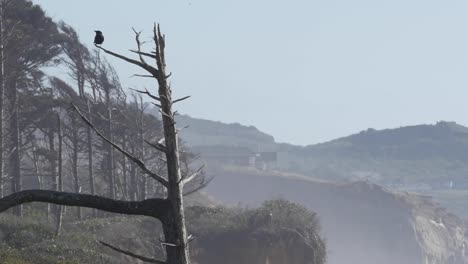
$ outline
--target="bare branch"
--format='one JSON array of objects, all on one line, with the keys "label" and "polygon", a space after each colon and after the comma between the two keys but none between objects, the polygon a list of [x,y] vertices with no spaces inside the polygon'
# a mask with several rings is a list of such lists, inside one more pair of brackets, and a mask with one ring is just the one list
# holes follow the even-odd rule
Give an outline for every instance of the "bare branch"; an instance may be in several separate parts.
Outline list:
[{"label": "bare branch", "polygon": [[135,74],[134,74],[130,77],[141,77],[150,78],[154,78],[154,76],[150,75]]},{"label": "bare branch", "polygon": [[162,246],[177,247],[177,245],[173,243],[171,243],[165,242],[160,239],[160,243]]},{"label": "bare branch", "polygon": [[181,128],[177,129],[177,133],[183,130],[184,129],[186,129],[190,126],[188,125],[185,126]]},{"label": "bare branch", "polygon": [[141,43],[139,38],[140,36],[141,31],[139,32],[138,32],[133,28],[131,29],[134,31],[135,35],[135,40],[137,44],[138,52],[141,63],[145,64],[146,66],[147,64],[143,57],[141,53]]},{"label": "bare branch", "polygon": [[164,186],[167,187],[168,185],[168,181],[164,178],[156,173],[151,171],[144,163],[141,159],[138,158],[126,151],[116,144],[110,140],[99,131],[94,126],[78,109],[73,103],[72,106],[74,109],[85,123],[89,126],[90,126],[93,131],[104,140],[135,163],[136,164],[143,170],[143,172],[160,183]]},{"label": "bare branch", "polygon": [[136,65],[144,69],[150,73],[156,78],[160,77],[159,76],[159,70],[149,65],[133,59],[131,59],[125,56],[115,53],[100,46],[95,44],[96,47],[102,50],[106,53],[113,56],[128,62],[132,64]]},{"label": "bare branch", "polygon": [[168,201],[163,199],[149,199],[141,201],[124,201],[111,199],[93,195],[54,191],[48,190],[26,190],[11,194],[0,199],[0,213],[8,209],[22,204],[34,202],[45,202],[60,205],[86,207],[114,213],[133,215],[141,215],[154,217],[160,219],[164,217],[169,206]]},{"label": "bare branch", "polygon": [[187,243],[191,243],[194,239],[195,241],[195,238],[191,233],[187,238]]},{"label": "bare branch", "polygon": [[172,102],[173,104],[187,99],[191,97],[192,96],[186,96],[175,100]]},{"label": "bare branch", "polygon": [[161,101],[160,97],[156,96],[152,94],[145,88],[145,91],[137,90],[138,89],[129,88],[132,90],[139,93],[148,95],[150,97],[155,100],[160,101]]},{"label": "bare branch", "polygon": [[213,177],[207,179],[204,177],[200,183],[196,186],[193,188],[189,190],[185,190],[185,188],[184,187],[184,191],[183,195],[185,196],[188,196],[195,193],[208,186],[210,182],[215,178]]},{"label": "bare branch", "polygon": [[162,63],[165,69],[166,64],[165,59],[165,51],[164,53],[165,47],[165,35],[161,33],[160,27],[159,23],[157,27],[158,35],[158,42],[160,43],[159,48],[160,46],[160,55],[162,62]]},{"label": "bare branch", "polygon": [[153,103],[152,104],[159,108],[161,108],[163,107],[159,104]]},{"label": "bare branch", "polygon": [[157,158],[162,162],[166,164],[167,164],[167,160],[164,159],[158,156]]},{"label": "bare branch", "polygon": [[153,39],[155,43],[155,47],[156,63],[159,71],[164,72],[165,72],[165,62],[163,58],[164,50],[164,46],[163,41],[161,38],[159,23],[157,26],[155,22],[153,30]]},{"label": "bare branch", "polygon": [[102,241],[99,241],[101,244],[113,250],[126,255],[140,260],[144,262],[161,264],[166,263],[165,261],[148,258],[128,251],[126,251],[111,245]]},{"label": "bare branch", "polygon": [[152,143],[147,140],[144,140],[147,144],[160,151],[164,153],[166,153],[166,148],[163,144],[157,143]]},{"label": "bare branch", "polygon": [[181,180],[182,184],[184,185],[188,183],[198,176],[199,175],[200,175],[205,165],[205,164],[201,166],[196,172],[189,176],[182,179]]},{"label": "bare branch", "polygon": [[290,228],[286,228],[282,227],[284,228],[279,228],[283,231],[287,232],[291,234],[293,234],[298,238],[308,247],[312,250],[316,250],[316,248],[309,243],[307,238],[304,237],[300,232],[295,229]]},{"label": "bare branch", "polygon": [[137,50],[129,50],[132,52],[137,53],[137,54],[146,56],[156,59],[156,56],[153,54],[144,52]]}]

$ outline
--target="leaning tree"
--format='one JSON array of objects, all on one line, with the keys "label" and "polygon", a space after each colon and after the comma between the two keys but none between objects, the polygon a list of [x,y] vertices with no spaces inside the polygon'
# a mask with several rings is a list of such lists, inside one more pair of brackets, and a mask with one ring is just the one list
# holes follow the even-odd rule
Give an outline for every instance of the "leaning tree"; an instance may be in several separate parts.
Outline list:
[{"label": "leaning tree", "polygon": [[[112,56],[116,57],[145,70],[148,74],[140,76],[155,78],[158,85],[157,93],[153,93],[147,90],[138,92],[145,94],[155,100],[154,104],[159,107],[162,118],[164,137],[156,142],[145,141],[147,144],[164,153],[167,173],[166,177],[151,170],[149,164],[145,164],[140,157],[134,155],[114,142],[92,124],[76,105],[72,105],[84,122],[99,136],[116,150],[124,155],[138,166],[146,176],[155,180],[165,188],[166,197],[162,198],[153,198],[136,201],[127,201],[86,194],[46,190],[26,190],[14,193],[0,199],[0,212],[25,203],[36,202],[45,202],[60,205],[84,207],[92,208],[109,212],[130,215],[138,215],[154,217],[162,223],[165,241],[161,244],[165,245],[166,260],[157,260],[132,253],[103,242],[102,244],[126,255],[151,263],[190,264],[189,253],[189,246],[190,238],[186,230],[183,199],[184,195],[200,188],[205,185],[201,172],[201,168],[190,174],[182,175],[180,165],[180,158],[178,138],[178,131],[175,124],[175,112],[172,105],[188,98],[189,96],[173,100],[171,88],[168,79],[171,75],[166,73],[165,48],[165,37],[161,32],[159,26],[155,24],[153,30],[153,38],[155,49],[149,53],[141,51],[140,33],[135,31],[136,37],[137,50],[131,50],[138,55],[138,59],[133,59],[111,51],[100,46],[96,47]],[[148,63],[146,59],[152,59],[154,63]],[[184,190],[184,186],[190,186]]]}]

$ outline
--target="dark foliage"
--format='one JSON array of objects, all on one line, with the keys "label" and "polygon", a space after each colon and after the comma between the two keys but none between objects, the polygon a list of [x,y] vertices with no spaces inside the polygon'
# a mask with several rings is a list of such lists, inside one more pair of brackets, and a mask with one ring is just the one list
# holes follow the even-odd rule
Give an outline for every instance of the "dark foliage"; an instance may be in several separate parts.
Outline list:
[{"label": "dark foliage", "polygon": [[[323,264],[326,260],[326,250],[325,243],[320,234],[320,228],[316,214],[299,205],[283,200],[266,201],[259,209],[231,209],[223,207],[208,208],[204,207],[193,207],[186,211],[190,229],[195,236],[193,253],[196,259],[203,263],[265,263],[265,259],[281,255],[287,259],[289,263],[300,263]],[[270,263],[276,263],[273,259],[269,259]]]}]

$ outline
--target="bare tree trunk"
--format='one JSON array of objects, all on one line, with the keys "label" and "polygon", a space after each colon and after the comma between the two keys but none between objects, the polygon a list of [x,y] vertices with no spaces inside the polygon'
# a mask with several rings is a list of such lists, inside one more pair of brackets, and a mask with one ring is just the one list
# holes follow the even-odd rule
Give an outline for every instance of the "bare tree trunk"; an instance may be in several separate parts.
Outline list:
[{"label": "bare tree trunk", "polygon": [[[140,127],[139,136],[140,142],[141,154],[141,158],[143,161],[144,163],[145,157],[145,145],[144,138],[143,123],[144,125],[143,117],[144,113],[143,112],[143,102],[141,102],[141,108]],[[140,199],[146,199],[147,195],[147,177],[143,177],[140,177],[140,187]]]},{"label": "bare tree trunk", "polygon": [[[80,193],[81,188],[80,187],[78,175],[78,153],[79,149],[78,142],[79,138],[78,133],[78,129],[77,122],[76,118],[72,117],[72,148],[73,146],[72,155],[72,171],[74,182],[74,189],[75,193]],[[77,215],[78,219],[82,219],[81,209],[79,206],[77,209]]]},{"label": "bare tree trunk", "polygon": [[[133,163],[130,164],[131,183],[130,181],[131,200],[138,200],[139,196],[139,183],[138,178],[136,165]],[[136,156],[135,147],[132,146],[132,154]]]},{"label": "bare tree trunk", "polygon": [[[183,187],[182,178],[180,170],[179,157],[179,150],[177,132],[175,125],[170,89],[166,78],[158,78],[159,88],[159,96],[161,99],[161,106],[164,131],[166,156],[169,182],[168,188],[168,199],[171,205],[171,209],[167,221],[163,221],[164,232],[166,241],[175,245],[166,247],[167,258],[169,263],[186,264],[190,263],[189,258],[189,249],[187,239],[183,201]],[[165,71],[165,65],[161,64],[159,68],[163,76],[166,76]]]},{"label": "bare tree trunk", "polygon": [[39,189],[43,189],[43,185],[42,178],[40,174],[38,163],[38,156],[36,152],[36,147],[34,143],[33,142],[32,154],[33,162],[34,172],[37,178],[38,183],[39,187]]},{"label": "bare tree trunk", "polygon": [[93,156],[92,151],[93,153],[92,141],[91,128],[87,129],[87,134],[88,162],[88,166],[89,166],[88,170],[90,187],[90,191],[92,195],[95,195],[95,185],[94,180],[93,161]]},{"label": "bare tree trunk", "polygon": [[[153,34],[154,40],[156,47],[154,53],[149,53],[141,52],[141,44],[139,38],[139,33],[135,31],[138,48],[135,53],[139,54],[139,61],[131,59],[98,46],[102,50],[111,55],[136,65],[144,69],[159,82],[158,96],[153,95],[147,91],[143,92],[159,102],[162,117],[164,132],[165,146],[155,145],[155,148],[163,151],[166,155],[168,178],[165,183],[168,193],[167,201],[170,205],[168,212],[162,220],[164,230],[165,238],[167,244],[166,249],[167,263],[172,264],[190,264],[188,245],[183,203],[183,185],[193,179],[196,175],[189,176],[183,179],[180,170],[179,150],[177,134],[174,117],[175,115],[172,109],[173,103],[186,99],[187,97],[172,101],[172,92],[167,80],[169,76],[166,72],[165,53],[165,38],[155,24]],[[157,68],[147,64],[143,56],[154,58],[156,60]]]},{"label": "bare tree trunk", "polygon": [[[22,181],[20,165],[20,149],[21,147],[19,126],[18,105],[18,96],[17,92],[16,81],[13,81],[11,92],[11,96],[12,112],[10,122],[10,130],[11,136],[12,150],[10,156],[10,171],[12,179],[12,186],[13,192],[18,192],[22,190]],[[22,216],[22,206],[18,206],[15,210],[15,214],[18,216]]]},{"label": "bare tree trunk", "polygon": [[[62,162],[62,141],[63,143],[62,134],[62,130],[60,117],[57,114],[58,128],[58,168],[57,187],[57,191],[63,192],[63,182],[62,167],[63,169]],[[59,236],[61,231],[64,208],[62,205],[58,205],[57,208],[57,212],[56,233],[55,233],[57,237]]]},{"label": "bare tree trunk", "polygon": [[83,73],[85,72],[85,69],[84,69],[80,68],[82,69],[77,69],[77,75],[76,75],[78,87],[79,93],[80,98],[84,98],[85,95],[84,90],[85,82],[85,78]]},{"label": "bare tree trunk", "polygon": [[[114,151],[112,146],[108,145],[107,153],[108,157],[109,191],[109,197],[113,199],[115,198],[115,183],[114,162]],[[113,141],[113,137],[112,116],[112,105],[110,97],[110,91],[106,90],[107,115],[107,122],[108,136],[111,141]]]},{"label": "bare tree trunk", "polygon": [[[115,182],[114,163],[114,152],[112,147],[110,145],[108,148],[108,162],[109,190],[109,197],[113,199],[115,198]],[[109,127],[110,131],[112,130],[112,124],[109,123]],[[111,131],[110,133],[111,137],[109,138],[114,138],[112,137],[112,133]]]},{"label": "bare tree trunk", "polygon": [[[55,147],[54,131],[51,128],[48,132],[49,150],[48,160],[50,168],[49,171],[51,179],[52,189],[56,191],[58,189],[57,172],[56,156]],[[48,204],[47,212],[47,216],[50,222],[53,218],[52,217],[56,207],[50,204]],[[50,179],[48,182],[49,182],[50,185]]]},{"label": "bare tree trunk", "polygon": [[[119,172],[118,174],[118,170],[116,170],[114,176],[115,174],[115,194],[116,198],[122,198],[123,196],[123,184]],[[121,194],[119,197],[119,193]]]},{"label": "bare tree trunk", "polygon": [[[123,197],[125,200],[128,196],[128,188],[127,169],[127,164],[125,155],[122,155],[122,161],[121,168],[122,166],[123,184]],[[125,149],[126,149],[127,144],[127,140],[126,131],[124,130],[122,137],[122,148]]]},{"label": "bare tree trunk", "polygon": [[2,0],[0,3],[0,198],[4,196],[4,174],[5,176],[4,170],[5,166],[4,157],[5,150],[4,135],[5,137],[4,128],[4,123],[5,117],[4,113],[5,89],[5,67],[4,44],[5,40],[4,31],[4,1]]},{"label": "bare tree trunk", "polygon": [[[87,141],[88,161],[88,172],[90,188],[91,195],[95,195],[95,188],[93,166],[93,151],[92,140],[91,127],[87,125]],[[91,110],[90,101],[88,97],[87,100],[87,109],[88,119],[91,120]],[[96,217],[96,210],[92,208],[92,213],[93,217]]]}]

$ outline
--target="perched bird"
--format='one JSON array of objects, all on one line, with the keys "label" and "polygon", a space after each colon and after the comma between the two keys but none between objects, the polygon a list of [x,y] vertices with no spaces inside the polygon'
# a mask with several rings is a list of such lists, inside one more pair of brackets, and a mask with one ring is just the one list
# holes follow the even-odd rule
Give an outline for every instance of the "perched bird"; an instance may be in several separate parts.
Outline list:
[{"label": "perched bird", "polygon": [[104,37],[101,31],[97,30],[95,30],[96,35],[95,36],[94,40],[94,44],[99,45],[101,45],[104,41]]}]

